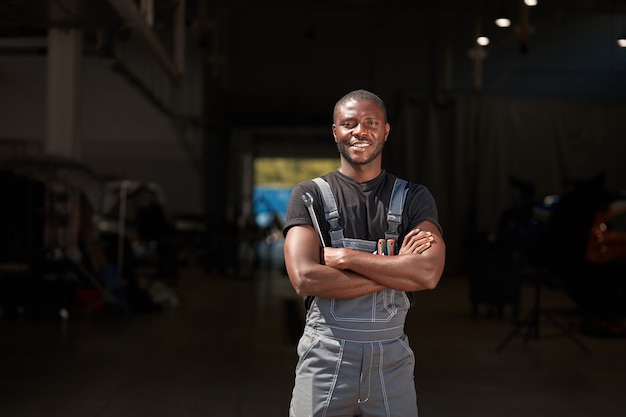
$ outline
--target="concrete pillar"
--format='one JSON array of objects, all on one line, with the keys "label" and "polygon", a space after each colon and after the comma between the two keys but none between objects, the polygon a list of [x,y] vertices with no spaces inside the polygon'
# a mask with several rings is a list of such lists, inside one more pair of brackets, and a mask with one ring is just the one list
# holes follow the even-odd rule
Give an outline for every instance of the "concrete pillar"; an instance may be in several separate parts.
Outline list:
[{"label": "concrete pillar", "polygon": [[75,28],[50,28],[48,35],[47,87],[47,104],[46,113],[47,118],[45,144],[45,152],[49,154],[67,157],[79,160],[80,154],[77,111],[78,113],[80,77],[80,68],[82,37],[82,31]]}]

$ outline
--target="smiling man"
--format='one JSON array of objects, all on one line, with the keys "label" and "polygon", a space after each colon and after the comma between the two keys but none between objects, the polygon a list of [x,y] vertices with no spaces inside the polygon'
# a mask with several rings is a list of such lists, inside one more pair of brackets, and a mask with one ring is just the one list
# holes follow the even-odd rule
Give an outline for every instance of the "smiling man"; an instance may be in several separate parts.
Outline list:
[{"label": "smiling man", "polygon": [[382,152],[390,132],[384,103],[376,94],[363,90],[356,90],[342,97],[334,107],[332,131],[340,156],[340,168],[319,178],[301,183],[294,188],[288,208],[285,228],[285,261],[290,280],[297,293],[304,298],[307,311],[305,327],[297,349],[299,357],[290,409],[290,417],[378,417],[417,417],[417,404],[413,374],[415,359],[404,330],[406,315],[413,301],[412,292],[436,288],[444,268],[445,248],[434,199],[426,187],[399,179],[382,169]]}]

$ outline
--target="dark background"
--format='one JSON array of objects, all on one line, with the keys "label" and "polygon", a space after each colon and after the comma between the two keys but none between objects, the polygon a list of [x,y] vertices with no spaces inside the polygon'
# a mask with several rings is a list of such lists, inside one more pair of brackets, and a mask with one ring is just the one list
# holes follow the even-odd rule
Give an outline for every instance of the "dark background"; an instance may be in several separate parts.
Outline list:
[{"label": "dark background", "polygon": [[[66,140],[77,144],[67,157],[80,161],[102,178],[153,181],[163,186],[169,211],[197,216],[212,224],[244,224],[251,211],[252,161],[258,156],[337,157],[330,133],[331,109],[337,99],[350,89],[367,88],[379,94],[388,104],[392,133],[384,163],[392,172],[428,186],[436,197],[449,244],[449,271],[462,270],[464,242],[476,233],[492,233],[503,210],[520,202],[519,192],[508,183],[511,176],[533,184],[535,200],[567,190],[567,181],[586,179],[606,171],[608,188],[622,190],[626,181],[622,162],[626,85],[626,49],[617,47],[616,39],[626,31],[626,3],[622,0],[546,0],[531,8],[518,1],[387,1],[365,0],[323,1],[153,1],[153,25],[136,23],[140,2],[92,0],[21,1],[4,0],[0,2],[0,140],[3,157],[50,154],[50,114],[70,117],[78,127]],[[80,67],[67,87],[51,81],[48,34],[75,31],[80,35]],[[77,90],[72,109],[58,110],[71,85]],[[183,65],[177,61],[176,30],[184,33]],[[510,28],[497,28],[493,20],[504,13],[513,21]],[[477,35],[490,36],[490,45],[476,48]]]}]

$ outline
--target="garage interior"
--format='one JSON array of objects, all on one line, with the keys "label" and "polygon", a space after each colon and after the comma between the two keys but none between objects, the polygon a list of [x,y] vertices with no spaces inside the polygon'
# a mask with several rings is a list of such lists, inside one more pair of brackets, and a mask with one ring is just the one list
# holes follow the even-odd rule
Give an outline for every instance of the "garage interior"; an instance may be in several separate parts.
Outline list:
[{"label": "garage interior", "polygon": [[448,249],[446,271],[437,290],[420,293],[406,327],[418,360],[415,371],[420,411],[424,416],[623,415],[625,403],[626,205],[626,0],[540,0],[533,5],[521,0],[261,0],[0,0],[0,183],[2,188],[0,254],[0,416],[235,416],[286,416],[304,311],[287,278],[281,260],[280,212],[268,226],[258,227],[255,162],[264,159],[339,159],[330,133],[332,107],[344,93],[361,87],[377,93],[386,103],[392,128],[384,156],[385,170],[428,187],[436,199]]}]

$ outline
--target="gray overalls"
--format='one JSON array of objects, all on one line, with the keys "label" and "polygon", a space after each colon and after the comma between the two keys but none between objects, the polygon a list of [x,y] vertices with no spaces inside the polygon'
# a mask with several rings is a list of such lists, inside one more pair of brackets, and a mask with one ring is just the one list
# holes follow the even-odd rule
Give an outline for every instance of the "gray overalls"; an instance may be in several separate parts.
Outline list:
[{"label": "gray overalls", "polygon": [[[298,345],[299,362],[297,366],[294,390],[290,411],[290,417],[417,417],[416,395],[413,376],[414,356],[404,332],[405,317],[411,305],[410,294],[392,289],[386,289],[376,293],[351,299],[328,299],[314,296],[306,302],[308,308],[304,333]],[[376,254],[377,242],[343,237],[343,231],[339,226],[339,217],[336,203],[329,186],[324,180],[316,177],[315,181],[323,195],[325,216],[331,227],[331,242],[333,247],[344,247]],[[407,181],[398,179],[394,186],[387,216],[388,228],[385,238],[397,238],[407,187]]]}]

